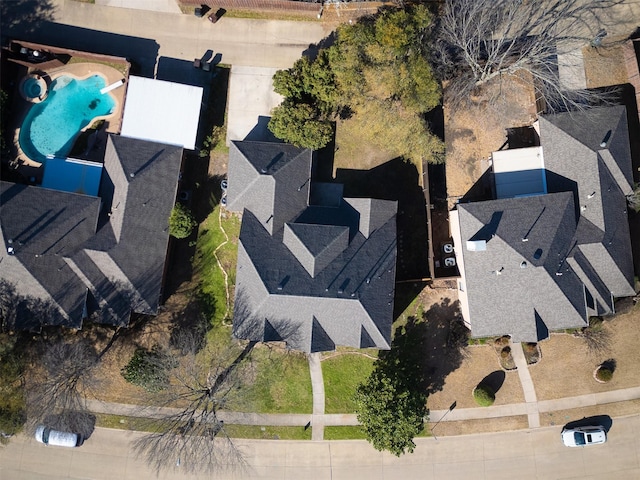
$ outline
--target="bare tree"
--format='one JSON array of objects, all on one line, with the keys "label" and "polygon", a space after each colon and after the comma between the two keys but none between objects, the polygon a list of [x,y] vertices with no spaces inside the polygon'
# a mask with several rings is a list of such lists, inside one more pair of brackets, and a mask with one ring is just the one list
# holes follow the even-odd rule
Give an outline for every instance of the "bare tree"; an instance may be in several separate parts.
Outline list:
[{"label": "bare tree", "polygon": [[95,419],[89,412],[86,403],[86,394],[98,387],[95,371],[99,361],[99,355],[87,340],[80,339],[73,342],[57,340],[46,343],[42,352],[38,356],[26,383],[27,412],[28,422],[31,427],[43,423],[61,430],[71,431],[88,437],[94,429]]},{"label": "bare tree", "polygon": [[587,348],[588,352],[596,357],[600,357],[609,353],[611,349],[611,338],[608,330],[604,329],[604,323],[602,317],[590,317],[589,322],[589,326],[583,328],[579,331],[575,333],[576,337],[583,339]]},{"label": "bare tree", "polygon": [[564,88],[560,81],[558,71],[558,55],[575,52],[604,34],[602,29],[608,9],[620,3],[624,0],[446,0],[438,20],[435,51],[436,67],[446,84],[445,95],[450,102],[468,100],[471,95],[481,87],[493,81],[500,81],[502,77],[515,77],[530,84],[535,90],[538,99],[543,100],[548,111],[562,111],[584,108],[589,104],[605,102],[612,96],[611,92],[606,92],[583,89],[570,91]]},{"label": "bare tree", "polygon": [[207,473],[243,469],[246,465],[243,456],[225,430],[224,423],[218,416],[219,411],[239,401],[241,390],[248,380],[247,358],[257,342],[250,342],[240,352],[231,345],[227,347],[203,348],[196,335],[185,332],[174,340],[175,348],[164,354],[174,356],[175,362],[163,362],[162,366],[169,366],[169,383],[166,389],[154,395],[155,403],[164,407],[149,425],[151,433],[134,442],[134,449],[146,458],[148,464],[158,472],[177,465],[189,473]]}]

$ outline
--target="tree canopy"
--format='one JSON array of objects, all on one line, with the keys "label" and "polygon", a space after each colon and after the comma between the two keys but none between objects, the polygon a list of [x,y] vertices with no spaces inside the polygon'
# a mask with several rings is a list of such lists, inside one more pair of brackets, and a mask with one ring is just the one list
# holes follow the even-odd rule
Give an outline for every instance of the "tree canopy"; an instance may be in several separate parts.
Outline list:
[{"label": "tree canopy", "polygon": [[358,387],[355,397],[359,421],[362,425],[367,438],[378,451],[386,450],[397,456],[413,451],[415,447],[413,440],[424,428],[424,419],[427,413],[426,402],[427,394],[415,388],[411,388],[402,382],[400,376],[392,375],[378,364],[367,381]]},{"label": "tree canopy", "polygon": [[188,237],[192,232],[197,223],[189,210],[181,204],[176,204],[171,213],[169,220],[169,234],[179,239]]},{"label": "tree canopy", "polygon": [[352,118],[361,127],[372,144],[398,151],[403,157],[418,161],[424,158],[435,162],[443,148],[442,144],[429,130],[424,115],[440,103],[441,90],[430,66],[426,40],[431,24],[431,17],[426,7],[420,5],[409,9],[386,9],[374,17],[365,17],[352,25],[342,25],[337,29],[335,42],[330,47],[320,50],[316,58],[312,60],[306,57],[299,59],[291,69],[278,71],[274,77],[274,90],[285,97],[284,102],[272,112],[269,128],[278,137],[302,147],[319,148],[330,143],[333,129],[332,122],[338,119]]},{"label": "tree canopy", "polygon": [[469,99],[479,88],[492,81],[500,81],[502,77],[515,77],[531,86],[536,92],[536,96],[545,102],[547,110],[568,110],[607,100],[611,96],[595,90],[581,89],[568,90],[562,83],[558,71],[560,55],[575,55],[576,50],[590,44],[594,47],[607,31],[601,30],[608,10],[625,0],[565,0],[561,1],[533,0],[524,1],[504,0],[445,0],[443,4],[435,34],[434,57],[438,72],[447,85],[446,91],[447,101],[454,104]]}]

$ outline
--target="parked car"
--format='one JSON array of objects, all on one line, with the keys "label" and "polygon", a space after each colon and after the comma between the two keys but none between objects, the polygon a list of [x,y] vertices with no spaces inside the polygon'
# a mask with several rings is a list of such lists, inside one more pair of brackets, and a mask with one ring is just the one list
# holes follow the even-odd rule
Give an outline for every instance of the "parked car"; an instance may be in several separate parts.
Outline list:
[{"label": "parked car", "polygon": [[216,23],[226,12],[226,10],[222,8],[219,8],[219,9],[212,13],[207,16],[208,20],[212,23]]},{"label": "parked car", "polygon": [[83,444],[83,439],[81,435],[75,433],[58,431],[42,425],[37,427],[35,434],[35,438],[37,441],[46,445],[51,445],[67,447],[77,447]]},{"label": "parked car", "polygon": [[577,447],[605,443],[607,439],[606,431],[604,427],[600,426],[580,426],[582,427],[564,428],[562,431],[561,437],[564,445],[570,447]]}]

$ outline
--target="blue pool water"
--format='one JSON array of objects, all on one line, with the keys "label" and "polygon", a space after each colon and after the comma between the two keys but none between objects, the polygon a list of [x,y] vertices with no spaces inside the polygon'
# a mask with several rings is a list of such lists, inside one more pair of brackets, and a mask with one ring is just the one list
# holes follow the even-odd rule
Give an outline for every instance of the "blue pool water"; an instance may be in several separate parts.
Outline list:
[{"label": "blue pool water", "polygon": [[37,79],[33,78],[27,78],[23,85],[23,90],[25,94],[28,98],[36,98],[44,93],[40,83]]},{"label": "blue pool water", "polygon": [[83,80],[78,80],[68,76],[60,76],[51,83],[48,96],[43,102],[33,105],[24,119],[19,136],[20,145],[24,153],[33,160],[40,162],[45,161],[47,156],[66,157],[72,148],[76,135],[96,117],[110,114],[114,110],[115,100],[107,93],[101,95],[100,91],[105,85],[105,79],[98,74]]}]

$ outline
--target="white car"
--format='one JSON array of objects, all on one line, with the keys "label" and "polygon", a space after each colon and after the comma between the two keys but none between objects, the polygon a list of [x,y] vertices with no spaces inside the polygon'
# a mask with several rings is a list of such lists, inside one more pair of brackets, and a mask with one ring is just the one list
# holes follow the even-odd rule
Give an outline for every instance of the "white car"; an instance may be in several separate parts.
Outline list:
[{"label": "white car", "polygon": [[583,427],[567,428],[563,428],[561,436],[564,445],[570,447],[577,447],[605,443],[607,439],[606,430],[601,426],[581,426]]},{"label": "white car", "polygon": [[74,433],[57,431],[41,425],[36,428],[35,437],[37,441],[46,445],[51,445],[67,447],[76,447],[82,445],[83,441],[82,436]]}]

